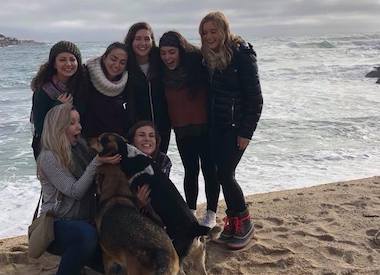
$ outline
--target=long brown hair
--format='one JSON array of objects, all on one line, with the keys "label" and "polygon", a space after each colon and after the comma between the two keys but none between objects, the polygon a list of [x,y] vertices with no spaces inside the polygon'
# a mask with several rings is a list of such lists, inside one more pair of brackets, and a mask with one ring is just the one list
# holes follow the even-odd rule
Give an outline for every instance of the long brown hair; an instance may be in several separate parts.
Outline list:
[{"label": "long brown hair", "polygon": [[155,151],[153,153],[151,157],[154,159],[156,158],[160,151],[159,146],[160,148],[161,138],[158,131],[152,121],[142,120],[134,124],[129,130],[127,136],[128,143],[132,144],[133,146],[134,142],[134,138],[138,129],[142,127],[149,126],[153,128],[155,133],[156,145]]},{"label": "long brown hair", "polygon": [[82,63],[81,56],[79,50],[74,43],[67,41],[61,41],[52,46],[50,50],[49,57],[48,61],[41,65],[38,72],[31,82],[31,88],[33,92],[41,89],[44,84],[52,80],[52,77],[58,72],[55,68],[55,61],[57,54],[55,53],[56,47],[63,43],[69,44],[71,47],[75,48],[76,52],[75,57],[77,60],[78,66],[77,70],[73,76],[71,76],[66,84],[67,92],[74,95],[74,94],[82,89],[81,84],[84,77],[84,69]]},{"label": "long brown hair", "polygon": [[138,65],[135,53],[134,54],[132,45],[135,38],[137,32],[142,29],[146,30],[150,32],[150,36],[152,40],[152,46],[151,50],[149,54],[149,65],[148,78],[152,78],[157,76],[159,72],[159,53],[158,48],[156,44],[153,31],[151,26],[146,22],[137,22],[130,27],[124,41],[127,47],[128,51],[128,70],[130,71],[137,70],[139,65]]}]

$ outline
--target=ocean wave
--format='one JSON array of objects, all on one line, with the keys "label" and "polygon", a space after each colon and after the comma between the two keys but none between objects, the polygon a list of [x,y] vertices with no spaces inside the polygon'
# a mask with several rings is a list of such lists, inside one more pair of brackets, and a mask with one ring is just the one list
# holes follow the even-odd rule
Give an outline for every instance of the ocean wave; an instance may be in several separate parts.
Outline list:
[{"label": "ocean wave", "polygon": [[293,48],[327,48],[325,49],[331,48],[335,48],[336,46],[330,42],[326,40],[324,40],[320,42],[289,42],[287,45],[288,47]]}]

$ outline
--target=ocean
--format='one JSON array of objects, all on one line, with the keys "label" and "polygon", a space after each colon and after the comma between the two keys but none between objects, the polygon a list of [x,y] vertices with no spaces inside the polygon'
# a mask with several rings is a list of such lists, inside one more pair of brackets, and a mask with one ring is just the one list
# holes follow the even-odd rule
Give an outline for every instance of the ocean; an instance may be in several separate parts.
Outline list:
[{"label": "ocean", "polygon": [[[341,35],[318,37],[259,38],[249,40],[257,51],[259,71],[264,99],[264,107],[261,120],[252,140],[240,163],[236,172],[236,177],[246,195],[285,189],[304,187],[331,182],[379,175],[380,153],[380,87],[374,80],[363,76],[380,63],[380,33],[370,34]],[[0,210],[0,238],[25,234],[34,212],[40,192],[40,185],[36,177],[36,168],[30,145],[32,133],[29,121],[32,94],[29,85],[40,64],[46,60],[52,43],[45,44],[12,46],[0,49]],[[183,168],[172,136],[168,154],[173,163],[171,178],[183,195]],[[105,42],[93,42],[89,43],[78,43],[84,60],[101,54],[109,43]],[[205,198],[202,177],[200,177],[200,186],[199,203],[205,202]]]}]

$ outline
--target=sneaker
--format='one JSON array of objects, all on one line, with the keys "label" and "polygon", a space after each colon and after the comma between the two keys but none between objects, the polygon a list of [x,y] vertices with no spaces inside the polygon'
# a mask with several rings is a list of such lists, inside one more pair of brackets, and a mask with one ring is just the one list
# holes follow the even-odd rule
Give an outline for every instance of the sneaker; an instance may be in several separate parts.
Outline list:
[{"label": "sneaker", "polygon": [[252,238],[254,231],[254,226],[251,220],[250,214],[249,214],[248,210],[245,210],[237,216],[235,223],[235,231],[232,237],[228,239],[226,243],[227,247],[235,250],[244,248],[250,241]]},{"label": "sneaker", "polygon": [[207,211],[204,216],[199,223],[202,225],[207,227],[212,228],[216,225],[216,214],[215,212],[211,210],[207,210]]}]

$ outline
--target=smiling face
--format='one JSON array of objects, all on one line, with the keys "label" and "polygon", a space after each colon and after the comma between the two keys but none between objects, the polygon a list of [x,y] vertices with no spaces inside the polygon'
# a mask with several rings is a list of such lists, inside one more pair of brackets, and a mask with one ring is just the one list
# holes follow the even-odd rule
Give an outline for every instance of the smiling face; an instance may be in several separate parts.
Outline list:
[{"label": "smiling face", "polygon": [[150,31],[146,29],[139,29],[141,30],[137,31],[132,43],[132,48],[134,53],[135,53],[137,61],[139,64],[143,64],[147,63],[149,59],[149,55],[153,45],[152,35]]},{"label": "smiling face", "polygon": [[163,62],[169,70],[173,70],[177,68],[179,64],[180,59],[179,54],[179,50],[177,47],[167,46],[163,46],[161,47],[160,48],[160,55]]},{"label": "smiling face", "polygon": [[79,113],[75,110],[71,110],[70,115],[70,120],[71,118],[70,124],[66,129],[65,133],[71,145],[75,145],[77,143],[80,136],[82,127],[81,128],[80,119]]},{"label": "smiling face", "polygon": [[156,137],[155,130],[150,126],[142,126],[135,131],[135,134],[133,140],[133,145],[141,151],[147,155],[152,156],[156,149],[157,142]]},{"label": "smiling face", "polygon": [[124,49],[116,48],[112,50],[111,50],[108,55],[103,57],[103,61],[106,71],[105,73],[107,78],[112,81],[113,80],[121,74],[123,73],[126,67],[127,61],[127,54]]},{"label": "smiling face", "polygon": [[72,76],[75,74],[78,68],[78,62],[76,58],[73,54],[67,52],[63,52],[61,53],[60,53],[56,56],[54,64],[54,68],[56,69],[56,77],[60,80],[65,82],[66,81]]},{"label": "smiling face", "polygon": [[223,37],[222,32],[218,30],[217,26],[214,21],[210,20],[205,22],[202,27],[202,43],[206,45],[207,47],[215,52],[218,52],[223,42]]}]

